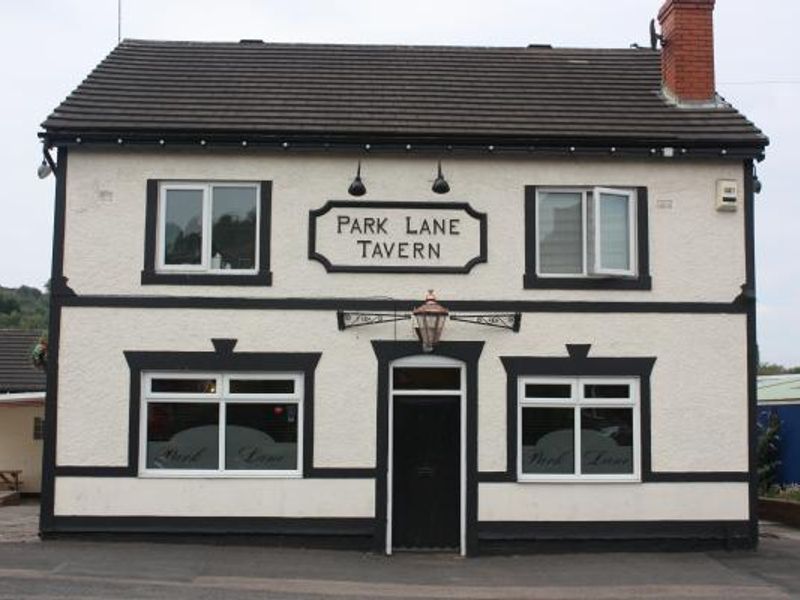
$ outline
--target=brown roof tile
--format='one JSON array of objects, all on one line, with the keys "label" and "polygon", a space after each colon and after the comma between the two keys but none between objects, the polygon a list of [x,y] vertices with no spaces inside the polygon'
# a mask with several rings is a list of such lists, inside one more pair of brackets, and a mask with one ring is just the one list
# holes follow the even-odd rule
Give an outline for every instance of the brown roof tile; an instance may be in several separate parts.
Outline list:
[{"label": "brown roof tile", "polygon": [[48,135],[128,132],[243,133],[252,135],[367,136],[410,139],[513,139],[531,142],[573,140],[684,144],[726,144],[760,147],[768,143],[765,135],[727,103],[715,108],[678,108],[661,96],[660,53],[643,49],[578,49],[522,48],[178,42],[124,40],[43,123]]}]

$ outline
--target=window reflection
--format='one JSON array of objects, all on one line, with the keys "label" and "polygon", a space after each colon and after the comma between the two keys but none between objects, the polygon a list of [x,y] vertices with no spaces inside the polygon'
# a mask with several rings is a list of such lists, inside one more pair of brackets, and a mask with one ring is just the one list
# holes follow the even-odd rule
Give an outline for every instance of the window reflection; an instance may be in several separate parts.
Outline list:
[{"label": "window reflection", "polygon": [[148,404],[147,421],[147,453],[146,460],[147,468],[168,469],[217,469],[219,462],[218,424],[219,408],[218,404],[200,403],[179,403],[153,402]]},{"label": "window reflection", "polygon": [[166,192],[164,240],[164,263],[170,265],[201,265],[202,241],[203,203],[203,190],[187,190],[171,189]]},{"label": "window reflection", "polygon": [[231,470],[293,470],[297,469],[298,409],[297,404],[252,404],[238,404],[228,403],[226,409],[226,461],[225,468]]},{"label": "window reflection", "polygon": [[522,412],[522,456],[521,469],[523,473],[550,474],[574,474],[574,408],[553,408],[523,407]]},{"label": "window reflection", "polygon": [[256,189],[252,187],[215,186],[213,190],[212,241],[211,269],[254,269],[256,253]]},{"label": "window reflection", "polygon": [[581,410],[581,469],[583,474],[633,474],[633,410],[625,408],[587,408]]}]

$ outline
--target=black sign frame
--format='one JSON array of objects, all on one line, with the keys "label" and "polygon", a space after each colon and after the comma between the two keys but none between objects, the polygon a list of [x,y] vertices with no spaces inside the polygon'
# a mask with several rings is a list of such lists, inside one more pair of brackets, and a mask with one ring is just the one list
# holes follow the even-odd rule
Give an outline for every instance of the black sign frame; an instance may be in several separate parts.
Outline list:
[{"label": "black sign frame", "polygon": [[[308,249],[308,259],[320,262],[328,273],[336,272],[357,273],[428,273],[451,274],[468,274],[475,265],[488,262],[487,223],[487,214],[475,210],[469,203],[461,202],[394,201],[352,200],[328,200],[321,208],[309,210]],[[451,210],[457,209],[465,212],[471,217],[479,221],[479,253],[461,266],[410,266],[346,265],[334,264],[323,254],[316,250],[317,219],[335,208],[361,209],[368,208],[391,209],[438,210],[444,209]]]}]

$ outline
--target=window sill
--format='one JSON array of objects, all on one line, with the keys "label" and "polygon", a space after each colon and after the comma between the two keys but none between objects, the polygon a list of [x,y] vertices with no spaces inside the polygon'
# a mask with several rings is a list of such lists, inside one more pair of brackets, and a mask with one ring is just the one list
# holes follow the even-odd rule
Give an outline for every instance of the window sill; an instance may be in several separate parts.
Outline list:
[{"label": "window sill", "polygon": [[565,478],[554,477],[530,478],[517,476],[516,483],[525,484],[576,484],[587,483],[596,484],[600,483],[613,484],[638,484],[643,482],[639,476],[634,477],[629,476],[623,477],[610,477],[606,478],[600,477],[563,477]]},{"label": "window sill", "polygon": [[230,275],[215,273],[161,273],[150,270],[142,270],[141,275],[141,285],[199,285],[222,286],[272,286],[272,272],[264,271],[252,274],[244,274]]},{"label": "window sill", "polygon": [[303,474],[296,472],[279,473],[277,472],[252,472],[232,473],[196,472],[158,472],[148,471],[137,474],[140,479],[303,479]]},{"label": "window sill", "polygon": [[525,289],[595,290],[652,290],[652,279],[649,274],[633,278],[620,278],[566,277],[562,278],[554,277],[540,277],[534,274],[526,273],[523,277],[523,284]]}]

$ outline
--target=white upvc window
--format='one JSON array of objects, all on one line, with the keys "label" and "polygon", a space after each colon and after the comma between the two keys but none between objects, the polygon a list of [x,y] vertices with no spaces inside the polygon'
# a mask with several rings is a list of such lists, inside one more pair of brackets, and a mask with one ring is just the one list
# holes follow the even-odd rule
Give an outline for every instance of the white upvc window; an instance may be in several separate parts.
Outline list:
[{"label": "white upvc window", "polygon": [[296,373],[244,373],[172,372],[166,371],[142,373],[142,400],[140,430],[140,474],[146,476],[191,477],[298,477],[302,475],[303,419],[303,375]]},{"label": "white upvc window", "polygon": [[637,273],[637,261],[636,194],[632,190],[596,187],[592,188],[538,188],[536,194],[536,276],[551,278],[582,277],[635,277]]},{"label": "white upvc window", "polygon": [[519,481],[558,482],[587,482],[640,481],[640,433],[639,378],[612,377],[522,377],[518,379],[517,452],[517,476]]},{"label": "white upvc window", "polygon": [[260,185],[253,183],[227,182],[205,183],[201,182],[161,182],[159,188],[156,267],[159,273],[210,273],[224,275],[256,274],[259,268]]}]

